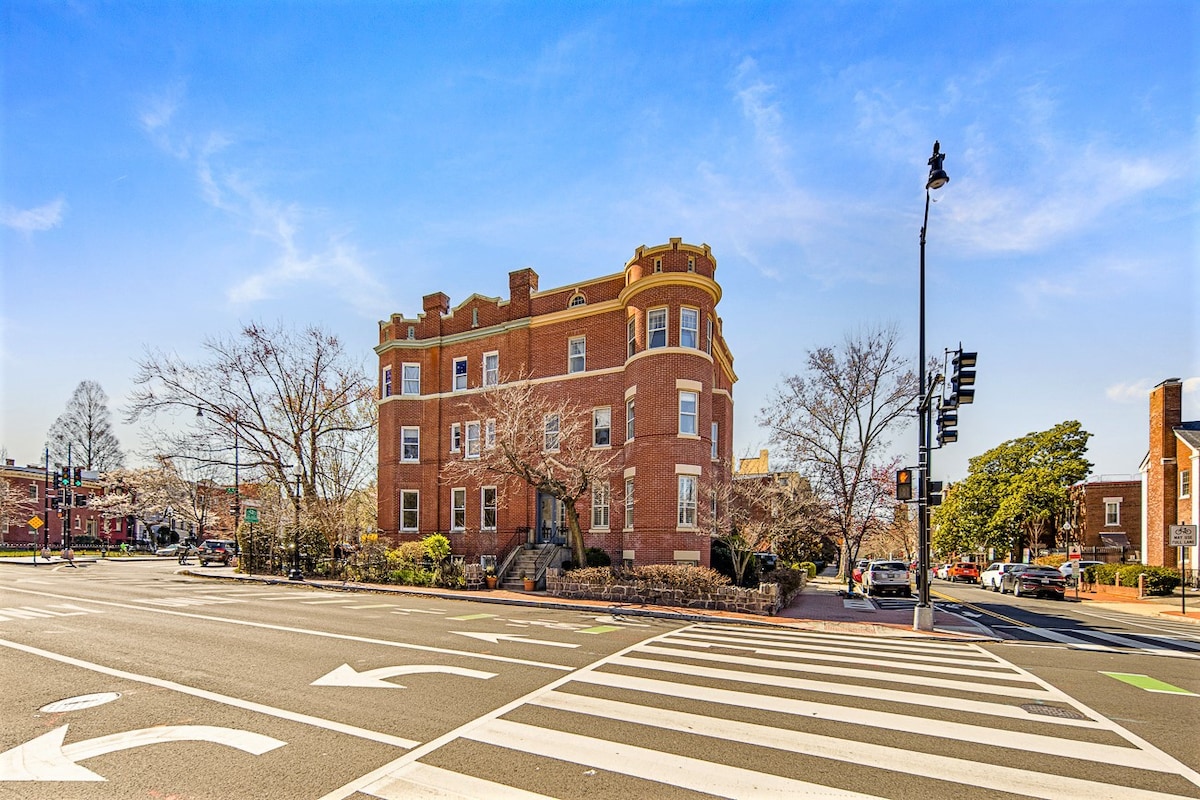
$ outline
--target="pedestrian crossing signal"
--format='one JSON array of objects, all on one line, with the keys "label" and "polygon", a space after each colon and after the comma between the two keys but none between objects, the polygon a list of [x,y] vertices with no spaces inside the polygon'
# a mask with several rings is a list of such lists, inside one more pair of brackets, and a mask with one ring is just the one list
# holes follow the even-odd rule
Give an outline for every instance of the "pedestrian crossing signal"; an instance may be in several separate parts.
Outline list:
[{"label": "pedestrian crossing signal", "polygon": [[903,469],[896,472],[896,499],[902,501],[911,501],[913,498],[912,471],[907,469]]}]

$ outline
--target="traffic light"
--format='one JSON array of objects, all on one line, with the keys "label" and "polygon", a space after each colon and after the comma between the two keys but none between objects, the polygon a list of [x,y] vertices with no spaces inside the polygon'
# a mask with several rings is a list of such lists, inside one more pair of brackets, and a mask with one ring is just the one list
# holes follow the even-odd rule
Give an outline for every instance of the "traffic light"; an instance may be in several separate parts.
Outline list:
[{"label": "traffic light", "polygon": [[938,430],[937,439],[939,447],[957,440],[958,436],[956,428],[958,420],[956,407],[944,404],[940,404],[938,408],[937,425]]},{"label": "traffic light", "polygon": [[56,510],[60,508],[61,501],[59,496],[57,494],[49,498],[50,508]]},{"label": "traffic light", "polygon": [[56,470],[53,474],[52,479],[52,487],[54,491],[60,490],[62,485],[60,473]]},{"label": "traffic light", "polygon": [[975,378],[976,373],[974,369],[977,359],[977,352],[965,352],[960,348],[955,354],[952,361],[951,392],[951,402],[953,406],[973,403]]},{"label": "traffic light", "polygon": [[913,474],[912,470],[906,469],[896,471],[896,498],[900,501],[911,501],[913,498]]},{"label": "traffic light", "polygon": [[78,487],[82,487],[82,467],[74,467],[73,486]]},{"label": "traffic light", "polygon": [[70,486],[71,480],[71,472],[70,468],[66,466],[61,466],[61,483],[64,488]]},{"label": "traffic light", "polygon": [[928,505],[931,507],[941,505],[943,497],[943,482],[939,481],[929,481],[929,490]]}]

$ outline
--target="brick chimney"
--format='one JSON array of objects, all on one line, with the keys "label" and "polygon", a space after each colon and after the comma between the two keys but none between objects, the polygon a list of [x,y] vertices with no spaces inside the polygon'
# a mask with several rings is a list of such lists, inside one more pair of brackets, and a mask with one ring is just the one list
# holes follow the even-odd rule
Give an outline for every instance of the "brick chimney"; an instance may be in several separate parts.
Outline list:
[{"label": "brick chimney", "polygon": [[1149,438],[1149,453],[1147,461],[1146,520],[1144,562],[1150,565],[1176,567],[1176,549],[1167,545],[1167,527],[1177,523],[1178,466],[1176,456],[1176,443],[1175,428],[1182,423],[1182,381],[1177,378],[1170,378],[1157,385],[1150,393]]}]

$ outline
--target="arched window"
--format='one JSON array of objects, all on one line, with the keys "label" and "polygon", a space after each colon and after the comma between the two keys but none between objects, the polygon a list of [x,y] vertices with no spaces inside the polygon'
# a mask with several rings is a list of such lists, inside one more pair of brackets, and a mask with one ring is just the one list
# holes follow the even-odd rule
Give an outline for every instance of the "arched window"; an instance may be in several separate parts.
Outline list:
[{"label": "arched window", "polygon": [[569,301],[569,307],[576,307],[586,305],[587,301],[585,297],[579,293],[574,294]]}]

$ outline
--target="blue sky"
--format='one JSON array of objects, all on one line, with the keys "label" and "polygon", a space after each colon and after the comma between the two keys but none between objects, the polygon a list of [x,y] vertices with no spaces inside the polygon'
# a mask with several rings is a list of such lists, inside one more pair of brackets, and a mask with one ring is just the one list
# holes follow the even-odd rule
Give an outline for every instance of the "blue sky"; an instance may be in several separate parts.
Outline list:
[{"label": "blue sky", "polygon": [[[619,271],[637,246],[678,238],[712,246],[725,295],[719,307],[737,370],[735,452],[744,456],[767,444],[755,416],[782,375],[802,369],[804,353],[869,325],[896,324],[916,358],[918,243],[930,146],[940,139],[951,181],[931,209],[927,251],[929,352],[962,344],[979,352],[977,402],[960,413],[960,441],[934,455],[935,477],[962,478],[968,458],[1013,437],[1076,418],[1094,435],[1089,452],[1097,474],[1135,474],[1147,447],[1147,390],[1164,378],[1184,378],[1184,418],[1200,418],[1197,146],[1200,4],[1189,2],[772,2],[568,3],[296,2],[50,3],[8,0],[0,11],[0,260],[0,443],[19,464],[39,462],[46,432],[81,379],[100,381],[119,419],[140,355],[149,344],[196,359],[202,338],[230,333],[249,320],[317,323],[337,333],[374,374],[379,319],[419,313],[424,293],[507,295],[507,272],[530,265],[545,289]],[[117,424],[126,450],[139,448],[138,431]],[[896,435],[896,451],[912,455],[913,430]]]}]

